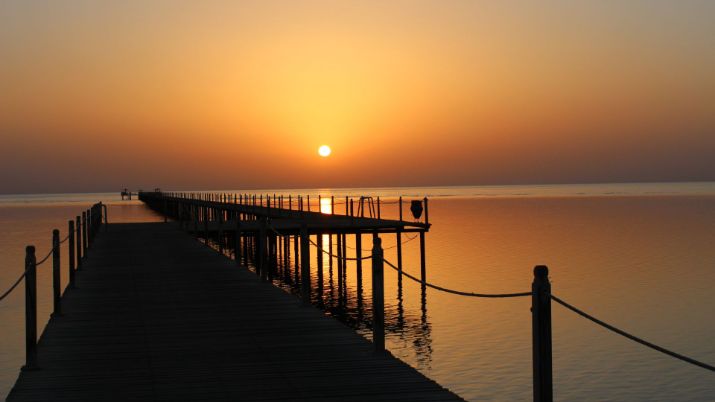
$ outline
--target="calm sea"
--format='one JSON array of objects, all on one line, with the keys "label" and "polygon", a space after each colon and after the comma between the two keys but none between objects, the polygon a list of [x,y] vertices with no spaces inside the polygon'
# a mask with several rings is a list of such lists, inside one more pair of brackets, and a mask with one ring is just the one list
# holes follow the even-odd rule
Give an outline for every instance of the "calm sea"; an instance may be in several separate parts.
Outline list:
[{"label": "calm sea", "polygon": [[[426,237],[428,281],[457,290],[490,293],[530,291],[533,265],[548,264],[554,294],[604,320],[655,343],[715,365],[715,183],[664,183],[660,184],[626,184],[343,189],[260,190],[265,194],[304,194],[342,197],[348,195],[381,195],[383,216],[397,217],[396,196],[430,198],[429,215],[432,228]],[[479,299],[451,295],[428,289],[423,296],[419,285],[386,268],[387,346],[393,354],[468,400],[515,401],[531,399],[531,320],[529,299]],[[554,382],[557,401],[715,401],[715,374],[652,351],[601,328],[553,304]],[[68,221],[94,202],[103,201],[109,205],[109,222],[156,221],[161,219],[138,202],[119,201],[119,194],[22,195],[0,196],[0,293],[22,273],[25,245],[36,244],[39,256],[50,247],[51,229],[58,228],[65,235]],[[338,297],[336,270],[332,273],[329,261],[324,261],[323,294],[314,298],[328,314],[342,320],[369,338],[370,301],[370,269],[365,269],[363,295],[358,295],[354,264],[348,264],[346,297]],[[24,356],[24,300],[22,286],[0,304],[0,397],[7,394],[15,381]],[[44,327],[51,308],[51,287],[48,269],[40,269],[38,276],[40,328]],[[419,276],[419,243],[404,235],[404,266],[406,271]],[[394,236],[383,237],[386,259],[395,262]],[[294,291],[289,284],[275,283],[288,291]],[[362,247],[370,247],[367,236]],[[345,205],[336,205],[336,214]]]}]

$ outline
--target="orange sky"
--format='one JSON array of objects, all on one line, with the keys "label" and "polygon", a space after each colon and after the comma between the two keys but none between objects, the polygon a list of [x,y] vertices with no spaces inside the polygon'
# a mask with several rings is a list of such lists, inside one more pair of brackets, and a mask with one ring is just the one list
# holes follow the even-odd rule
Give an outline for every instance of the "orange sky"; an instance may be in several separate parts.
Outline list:
[{"label": "orange sky", "polygon": [[[633,181],[715,180],[715,2],[656,1],[588,2],[369,1],[199,2],[157,1],[98,2],[80,1],[51,2],[5,1],[0,4],[0,193],[86,191],[111,191],[126,187],[190,189],[221,188],[321,187]],[[319,159],[316,150],[323,142],[334,148],[331,158]]]}]

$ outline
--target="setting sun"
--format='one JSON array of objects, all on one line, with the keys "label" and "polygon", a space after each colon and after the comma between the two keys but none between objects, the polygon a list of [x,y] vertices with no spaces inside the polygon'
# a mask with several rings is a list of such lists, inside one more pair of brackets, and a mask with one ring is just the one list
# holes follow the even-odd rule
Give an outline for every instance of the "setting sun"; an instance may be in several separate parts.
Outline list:
[{"label": "setting sun", "polygon": [[328,157],[331,153],[331,148],[327,145],[323,145],[319,147],[318,152],[320,156],[324,157]]}]

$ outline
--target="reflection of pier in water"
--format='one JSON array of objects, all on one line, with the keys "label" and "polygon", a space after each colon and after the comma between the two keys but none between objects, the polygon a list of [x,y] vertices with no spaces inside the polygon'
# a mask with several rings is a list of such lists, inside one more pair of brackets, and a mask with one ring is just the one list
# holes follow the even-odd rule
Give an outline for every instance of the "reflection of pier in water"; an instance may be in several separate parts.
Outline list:
[{"label": "reflection of pier in water", "polygon": [[[354,264],[347,263],[345,269],[338,270],[337,254],[333,257],[327,255],[323,260],[323,269],[317,269],[311,273],[311,287],[316,290],[311,296],[311,303],[321,308],[329,315],[339,320],[365,336],[370,337],[372,328],[372,306],[371,289],[365,289],[364,278],[359,277]],[[387,339],[411,344],[420,367],[427,367],[431,361],[431,327],[427,315],[426,290],[422,288],[419,311],[406,311],[404,304],[402,275],[397,274],[397,288],[393,299],[387,293],[384,309],[385,330]],[[272,272],[268,276],[274,284],[294,294],[300,294],[299,271],[292,262],[291,247],[279,248],[275,264],[271,265]],[[235,252],[232,247],[223,250],[230,256]],[[218,250],[218,244],[214,238],[209,243]],[[323,235],[325,244],[330,244],[329,235]],[[254,262],[250,262],[249,267],[255,271]],[[348,272],[355,274],[354,279],[348,276]]]}]

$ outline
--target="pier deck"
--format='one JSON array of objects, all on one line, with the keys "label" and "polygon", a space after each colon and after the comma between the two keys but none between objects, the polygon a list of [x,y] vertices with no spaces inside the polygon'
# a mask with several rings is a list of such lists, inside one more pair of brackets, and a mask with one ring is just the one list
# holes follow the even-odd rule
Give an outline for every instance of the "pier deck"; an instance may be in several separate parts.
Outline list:
[{"label": "pier deck", "polygon": [[285,400],[424,401],[461,399],[389,354],[374,353],[372,344],[349,328],[274,286],[180,231],[174,223],[111,224],[98,235],[76,278],[76,288],[68,289],[62,298],[63,316],[51,320],[41,337],[38,348],[40,370],[22,372],[7,401],[126,401]]}]

